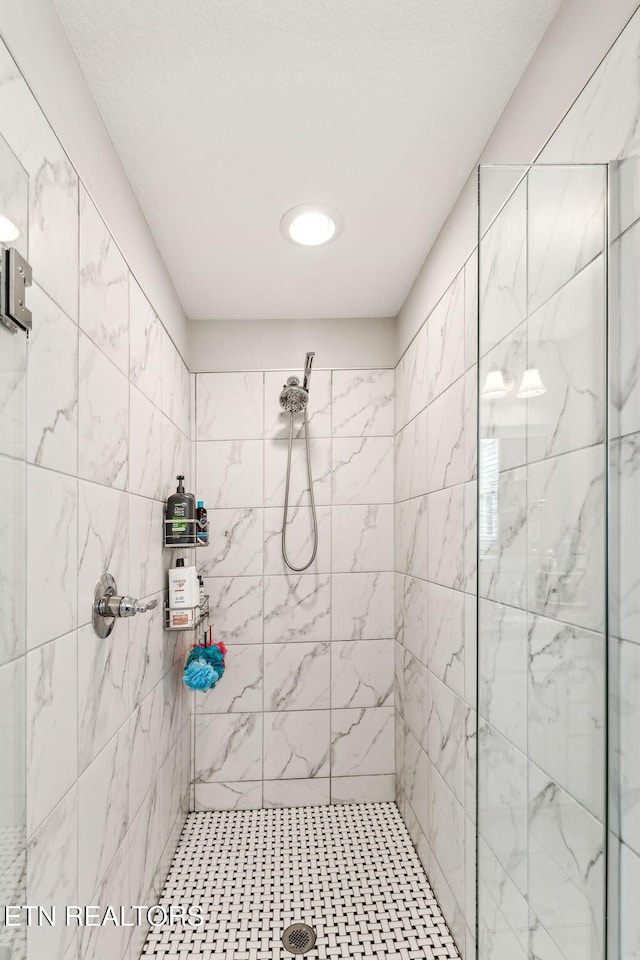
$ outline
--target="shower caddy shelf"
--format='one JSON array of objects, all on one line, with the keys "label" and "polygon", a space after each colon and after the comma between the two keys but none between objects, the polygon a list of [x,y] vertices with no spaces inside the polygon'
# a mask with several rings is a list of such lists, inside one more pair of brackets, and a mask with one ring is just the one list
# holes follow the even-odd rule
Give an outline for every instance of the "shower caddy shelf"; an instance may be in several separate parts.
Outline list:
[{"label": "shower caddy shelf", "polygon": [[[209,613],[209,595],[205,595],[203,604],[200,604],[196,607],[188,607],[170,608],[168,603],[165,601],[164,610],[164,630],[170,632],[185,632],[195,630],[206,621],[208,621]],[[186,612],[200,608],[200,613],[194,623],[186,626],[182,625],[175,626],[171,625],[170,615],[172,610],[179,610],[182,612]]]},{"label": "shower caddy shelf", "polygon": [[164,519],[163,524],[163,544],[166,549],[189,549],[202,547],[206,547],[209,542],[209,521],[207,521],[204,531],[206,531],[206,540],[199,540],[197,536],[197,527],[196,529],[197,520],[181,519],[180,522],[188,525],[194,529],[189,531],[189,539],[187,542],[177,543],[168,542],[168,536],[170,533],[170,525],[175,521],[171,519]]}]

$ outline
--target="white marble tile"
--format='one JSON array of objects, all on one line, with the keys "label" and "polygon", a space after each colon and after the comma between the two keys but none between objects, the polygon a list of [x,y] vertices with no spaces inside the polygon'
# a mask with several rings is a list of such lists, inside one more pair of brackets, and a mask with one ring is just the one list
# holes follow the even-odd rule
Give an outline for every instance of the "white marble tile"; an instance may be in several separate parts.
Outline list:
[{"label": "white marble tile", "polygon": [[272,713],[264,713],[264,780],[285,780],[324,777],[329,776],[330,742],[330,710],[312,710]]},{"label": "white marble tile", "polygon": [[263,373],[205,373],[196,375],[196,440],[245,439],[261,439],[263,435]]},{"label": "white marble tile", "polygon": [[195,694],[193,700],[195,711],[200,714],[239,713],[260,712],[263,707],[263,649],[261,645],[233,643],[227,647],[226,666],[224,674],[213,690]]},{"label": "white marble tile", "polygon": [[426,664],[429,635],[428,614],[428,602],[429,586],[426,581],[410,577],[406,577],[402,586],[402,633],[396,633],[397,637],[412,654]]},{"label": "white marble tile", "polygon": [[541,155],[543,162],[548,163],[591,162],[606,162],[623,154],[629,156],[640,153],[640,132],[638,128],[637,101],[638,79],[635,68],[640,24],[637,17],[633,17],[589,81],[552,137]]},{"label": "white marble tile", "polygon": [[125,374],[129,375],[129,273],[127,265],[115,241],[86,191],[80,187],[80,256],[79,323],[81,328]]},{"label": "white marble tile", "polygon": [[[30,173],[29,207],[29,261],[39,284],[73,321],[78,319],[78,179],[74,169],[35,102],[33,107],[29,104],[28,115],[21,118],[25,131],[27,122],[33,123],[27,134],[29,145],[20,158]],[[9,131],[3,126],[6,136]]]},{"label": "white marble tile", "polygon": [[588,955],[603,956],[604,893],[603,826],[572,798],[530,763],[529,772],[529,844],[528,861],[529,881],[528,898],[531,907],[567,960],[580,960]]},{"label": "white marble tile", "polygon": [[260,714],[250,713],[223,715],[201,715],[195,717],[195,783],[216,782],[251,781],[262,777],[262,755],[263,719]]},{"label": "white marble tile", "polygon": [[520,893],[526,896],[527,888],[527,849],[528,827],[527,798],[527,758],[485,721],[481,721],[479,727],[479,769],[478,830],[504,869],[509,875]]},{"label": "white marble tile", "polygon": [[567,454],[529,466],[527,475],[528,527],[527,601],[529,610],[597,630],[602,629],[604,613],[604,463],[602,447],[598,446]]},{"label": "white marble tile", "polygon": [[[163,328],[161,338],[162,372],[162,406],[163,412],[186,436],[191,437],[190,412],[191,408],[190,385],[190,378],[189,373],[181,356],[168,335]],[[229,397],[227,407],[231,405]]]},{"label": "white marble tile", "polygon": [[394,770],[394,712],[392,707],[355,709],[335,709],[331,711],[331,776],[343,776],[392,774]]},{"label": "white marble tile", "polygon": [[361,438],[339,438],[333,440],[332,496],[334,504],[349,504],[392,503],[394,487],[394,442],[392,437],[365,437]]},{"label": "white marble tile", "polygon": [[[527,566],[527,479],[525,467],[500,473],[498,479],[489,475],[485,482],[481,459],[479,475],[479,554],[478,589],[480,596],[523,608],[526,604]],[[495,516],[495,524],[490,520]]]},{"label": "white marble tile", "polygon": [[163,500],[176,491],[178,474],[185,476],[185,490],[194,492],[194,484],[195,468],[192,468],[191,445],[188,439],[173,423],[169,418],[163,415],[162,422],[162,482]]},{"label": "white marble tile", "polygon": [[[489,846],[481,839],[479,844],[478,859],[480,878],[478,914],[481,956],[517,960],[528,960],[529,912],[526,900],[514,885],[507,873],[493,854]],[[540,960],[553,960],[542,953]]]},{"label": "white marble tile", "polygon": [[160,408],[162,401],[162,326],[151,305],[134,277],[130,275],[129,282],[129,336],[130,340],[129,359],[129,374],[131,382],[156,406]]},{"label": "white marble tile", "polygon": [[264,804],[265,808],[276,807],[288,807],[326,805],[332,802],[330,788],[331,780],[327,777],[316,777],[318,778],[307,779],[272,781],[264,781]]},{"label": "white marble tile", "polygon": [[527,458],[531,461],[601,442],[603,437],[605,405],[605,280],[603,259],[601,255],[570,281],[549,301],[530,318],[527,325],[527,367],[539,369],[546,394],[527,400]]},{"label": "white marble tile", "polygon": [[132,385],[130,389],[130,423],[129,434],[131,441],[129,448],[129,475],[128,488],[133,493],[156,499],[164,499],[165,493],[162,482],[162,415],[160,410]]},{"label": "white marble tile", "polygon": [[35,283],[29,291],[29,304],[36,321],[29,339],[28,357],[29,389],[27,393],[27,459],[40,465],[75,475],[77,468],[78,371],[78,328]]},{"label": "white marble tile", "polygon": [[394,777],[390,775],[375,775],[371,776],[343,777],[331,777],[331,802],[335,804],[387,802],[394,800]]},{"label": "white marble tile", "polygon": [[336,574],[332,575],[332,592],[331,635],[334,640],[384,639],[394,636],[394,578],[392,573],[368,573]]},{"label": "white marble tile", "polygon": [[428,572],[428,580],[446,586],[459,588],[463,585],[464,561],[463,551],[464,533],[464,486],[460,485],[432,493],[428,497],[428,526],[427,530]]},{"label": "white marble tile", "polygon": [[263,527],[262,509],[234,509],[220,510],[208,510],[209,530],[209,545],[199,551],[198,558],[202,574],[206,577],[235,575],[254,576],[262,573]]},{"label": "white marble tile", "polygon": [[251,782],[205,783],[195,785],[195,811],[257,809],[262,808],[263,790],[263,784],[262,780]]},{"label": "white marble tile", "polygon": [[604,778],[605,760],[604,756],[605,668],[605,642],[602,635],[539,617],[530,617],[528,625],[528,749],[529,758],[596,816],[602,819],[605,789]]},{"label": "white marble tile", "polygon": [[[426,596],[427,607],[426,614],[426,624],[422,626],[426,634],[426,656],[423,660],[435,676],[461,697],[464,693],[465,653],[465,610],[464,595],[456,590],[429,583]],[[416,648],[416,656],[421,652]]]},{"label": "white marble tile", "polygon": [[391,436],[394,432],[394,370],[334,370],[332,376],[332,403],[333,437]]},{"label": "white marble tile", "polygon": [[464,364],[465,372],[469,370],[477,363],[478,355],[478,254],[476,250],[465,264],[464,271],[464,295],[465,299],[464,314]]},{"label": "white marble tile", "polygon": [[606,209],[606,171],[604,166],[547,167],[534,165],[528,173],[528,303],[530,312],[536,309],[597,255],[604,247],[607,216]]},{"label": "white marble tile", "polygon": [[[85,624],[91,621],[94,591],[98,579],[106,572],[112,573],[122,594],[130,591],[129,561],[129,533],[130,527],[129,494],[96,484],[80,481],[78,485],[78,624]],[[144,501],[145,509],[150,502]],[[150,532],[145,528],[145,536]]]},{"label": "white marble tile", "polygon": [[196,470],[198,498],[204,500],[207,509],[217,508],[254,507],[262,506],[263,498],[263,442],[258,440],[196,442]]},{"label": "white marble tile", "polygon": [[57,923],[52,927],[35,924],[27,929],[29,956],[46,956],[54,960],[62,960],[66,952],[75,941],[77,931],[62,922],[66,906],[77,902],[78,837],[77,833],[78,811],[78,791],[75,785],[29,839],[27,850],[27,898],[25,902],[55,907]]},{"label": "white marble tile", "polygon": [[316,643],[301,643],[267,644],[264,649],[264,709],[268,711],[282,711],[328,709],[332,704],[331,660],[330,645],[327,641]]},{"label": "white marble tile", "polygon": [[[79,930],[79,955],[85,960],[109,960],[113,957],[125,957],[129,948],[129,938],[132,932],[129,928],[114,925],[96,926],[87,925]],[[119,848],[92,898],[91,903],[102,904],[118,904],[122,901],[127,905],[132,902],[130,888],[131,837],[127,834],[123,843]]]},{"label": "white marble tile", "polygon": [[334,506],[332,510],[331,567],[334,573],[391,570],[394,564],[393,549],[393,537],[394,509],[392,504]]},{"label": "white marble tile", "polygon": [[527,614],[518,608],[480,599],[478,628],[479,642],[479,711],[482,718],[489,721],[493,727],[525,753],[527,749],[527,671],[530,666],[528,658]]},{"label": "white marble tile", "polygon": [[[285,501],[287,467],[288,459],[288,441],[279,439],[266,440],[264,446],[264,505],[270,507],[283,506]],[[314,495],[316,504],[326,505],[331,503],[331,440],[326,438],[313,438],[310,443],[311,471]],[[305,440],[294,440],[292,446],[289,505],[309,505],[309,500]]]},{"label": "white marble tile", "polygon": [[426,580],[428,576],[428,504],[429,498],[425,496],[412,499],[396,505],[395,542],[395,552],[396,556],[395,565],[397,570]]},{"label": "white marble tile", "polygon": [[407,353],[405,352],[397,361],[394,373],[394,432],[398,432],[407,422],[409,385],[407,375]]},{"label": "white marble tile", "polygon": [[126,488],[128,479],[129,423],[129,384],[126,378],[88,338],[81,333],[79,348],[79,408],[78,431],[79,447],[78,470],[81,477],[122,489]]},{"label": "white marble tile", "polygon": [[[296,567],[300,567],[307,563],[313,551],[313,525],[310,507],[304,503],[302,506],[289,508],[288,514],[286,548],[290,562]],[[264,509],[264,575],[288,575],[290,571],[283,558],[282,543],[283,507],[273,507]],[[332,508],[327,505],[317,505],[316,510],[318,529],[318,545],[315,559],[305,572],[310,574],[331,572],[332,523]]]},{"label": "white marble tile", "polygon": [[[129,836],[130,876],[132,903],[151,902],[151,896],[156,903],[162,881],[158,876],[158,866],[161,853],[159,795],[155,783],[144,799],[131,825]],[[143,931],[134,931],[132,944],[135,940],[138,932],[145,933]]]},{"label": "white marble tile", "polygon": [[430,759],[439,773],[461,804],[465,804],[465,751],[468,708],[464,702],[435,677],[431,677],[429,688],[430,700],[425,710],[428,714],[428,751]]},{"label": "white marble tile", "polygon": [[21,459],[25,458],[25,445],[27,438],[27,412],[28,340],[21,334],[13,336],[3,329],[3,348],[0,354],[0,407],[2,411],[2,431],[0,435],[0,453]]},{"label": "white marble tile", "polygon": [[464,272],[460,271],[427,320],[427,362],[428,396],[430,401],[437,397],[464,373],[465,325]]},{"label": "white marble tile", "polygon": [[465,478],[465,426],[464,379],[460,378],[433,401],[429,406],[427,412],[427,490],[430,492],[462,482]]},{"label": "white marble tile", "polygon": [[626,435],[640,430],[640,380],[637,374],[640,357],[640,334],[638,330],[637,318],[640,305],[640,279],[636,268],[640,254],[640,224],[636,224],[609,247],[609,276],[610,380],[611,403],[610,408],[610,428],[613,436]]},{"label": "white marble tile", "polygon": [[466,592],[475,594],[477,590],[477,549],[478,545],[477,532],[477,481],[471,481],[464,484],[464,523],[463,556],[464,565],[462,586]]},{"label": "white marble tile", "polygon": [[215,626],[215,640],[221,640],[227,644],[235,642],[246,644],[262,643],[263,631],[263,581],[261,577],[246,577],[205,578],[205,591],[209,596],[210,620]]},{"label": "white marble tile", "polygon": [[76,633],[72,632],[33,651],[27,657],[27,813],[27,822],[29,835],[45,819],[76,780],[78,773],[78,758],[77,713],[78,707],[77,642]]},{"label": "white marble tile", "polygon": [[374,640],[370,641],[334,642],[331,646],[331,708],[351,708],[392,706],[394,701],[394,640]]},{"label": "white marble tile", "polygon": [[29,193],[29,175],[3,137],[0,140],[0,207],[3,211],[3,215],[15,225],[19,234],[12,244],[24,257],[28,259]]},{"label": "white marble tile", "polygon": [[474,367],[464,375],[464,480],[477,479],[477,452],[478,430],[478,368]]},{"label": "white marble tile", "polygon": [[[129,719],[130,751],[129,780],[129,817],[132,822],[155,783],[160,759],[160,727],[159,718],[161,706],[161,690],[157,688],[147,696],[133,712]],[[156,863],[161,852],[157,849]]]},{"label": "white marble tile", "polygon": [[620,907],[621,915],[621,931],[620,935],[621,955],[624,960],[636,960],[640,955],[640,914],[637,909],[638,899],[640,895],[640,857],[623,845],[621,859],[621,881],[620,885],[621,893]]},{"label": "white marble tile", "polygon": [[465,664],[464,695],[465,701],[475,710],[477,706],[477,693],[476,689],[477,675],[477,649],[478,641],[477,618],[477,596],[470,594],[465,594],[464,599]]},{"label": "white marble tile", "polygon": [[[264,373],[264,437],[271,439],[288,439],[290,426],[290,415],[282,409],[279,403],[279,396],[289,376],[296,375],[302,381],[302,371],[269,371]],[[307,416],[309,427],[309,436],[315,438],[331,438],[331,370],[313,370],[310,385],[310,394],[307,409]],[[294,419],[294,438],[304,438],[304,417],[298,414]]]},{"label": "white marble tile", "polygon": [[[434,862],[438,865],[459,909],[464,902],[465,861],[464,854],[465,820],[463,809],[436,769],[432,765],[429,778],[429,801],[430,827],[427,838],[434,854]],[[449,908],[450,914],[454,908],[452,903]],[[434,881],[434,893],[436,890],[436,881]]]},{"label": "white marble tile", "polygon": [[408,806],[414,813],[422,832],[426,835],[429,829],[429,782],[431,771],[431,765],[427,755],[411,732],[406,727],[405,732],[405,792]]},{"label": "white marble tile", "polygon": [[609,189],[608,202],[609,224],[609,241],[615,240],[626,230],[640,218],[640,166],[639,157],[629,156],[609,163]]},{"label": "white marble tile", "polygon": [[160,681],[171,664],[168,662],[166,635],[163,630],[164,614],[163,608],[164,596],[157,596],[158,606],[143,616],[135,616],[129,624],[129,637],[128,676],[131,707],[137,706]]},{"label": "white marble tile", "polygon": [[429,716],[429,708],[431,701],[430,689],[431,675],[425,666],[419,661],[407,653],[404,660],[404,684],[402,704],[404,719],[408,727],[423,749],[428,750]]},{"label": "white marble tile", "polygon": [[2,612],[0,619],[0,665],[24,654],[26,646],[26,585],[25,581],[26,549],[26,464],[22,461],[0,456],[0,486],[4,494],[0,503],[0,520],[3,532],[3,545],[0,554],[0,608]]},{"label": "white marble tile", "polygon": [[[613,775],[618,778],[613,787],[619,819],[619,832],[624,843],[640,855],[640,762],[638,754],[638,736],[640,712],[640,704],[637,694],[640,675],[640,645],[623,641],[619,648],[618,669],[612,678],[615,691],[612,709],[612,722],[617,728],[617,738],[614,726],[611,731],[611,746],[614,753]],[[601,774],[603,767],[594,762],[595,770]]]},{"label": "white marble tile", "polygon": [[264,643],[274,643],[289,641],[325,641],[331,638],[331,578],[327,575],[304,575],[287,577],[265,577],[264,586]]},{"label": "white marble tile", "polygon": [[129,736],[128,726],[124,725],[79,779],[79,804],[78,837],[79,858],[78,895],[81,903],[90,903],[106,873],[108,867],[125,837],[128,825],[128,794]]},{"label": "white marble tile", "polygon": [[78,631],[78,754],[80,771],[85,770],[126,720],[129,713],[129,687],[127,673],[127,664],[129,645],[128,623],[118,623],[115,630],[106,641],[96,636],[91,623]]},{"label": "white marble tile", "polygon": [[481,240],[479,250],[479,296],[480,356],[484,356],[488,350],[500,341],[524,319],[527,313],[526,266],[527,193],[525,181],[515,191]]},{"label": "white marble tile", "polygon": [[27,469],[27,502],[30,507],[27,518],[27,596],[37,600],[27,604],[27,647],[32,648],[69,631],[76,627],[78,608],[77,585],[77,534],[78,530],[77,507],[77,480],[30,465]]},{"label": "white marble tile", "polygon": [[398,430],[425,408],[430,398],[429,389],[427,354],[428,349],[427,340],[427,323],[425,322],[421,327],[406,352],[402,361],[403,367],[403,377],[405,384],[404,395],[401,399],[401,405],[399,411],[399,419],[396,425]]},{"label": "white marble tile", "polygon": [[427,428],[428,408],[420,413],[396,435],[395,444],[395,502],[425,494],[427,490]]},{"label": "white marble tile", "polygon": [[[541,398],[535,398],[530,403],[517,396],[527,364],[527,324],[523,323],[510,332],[481,359],[479,366],[480,399],[479,406],[480,428],[480,474],[484,469],[483,456],[487,441],[493,441],[497,447],[498,469],[502,472],[523,465],[527,460],[527,435],[533,435],[533,427],[529,427],[528,417],[529,413],[537,421],[535,402]],[[501,372],[509,392],[506,396],[493,399],[484,396],[488,377],[496,371]]]}]

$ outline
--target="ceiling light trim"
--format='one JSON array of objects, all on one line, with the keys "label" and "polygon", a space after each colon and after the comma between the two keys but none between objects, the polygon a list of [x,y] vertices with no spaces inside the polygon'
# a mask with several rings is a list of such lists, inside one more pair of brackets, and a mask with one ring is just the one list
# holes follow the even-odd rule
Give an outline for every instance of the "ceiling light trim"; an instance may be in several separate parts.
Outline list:
[{"label": "ceiling light trim", "polygon": [[[280,222],[280,231],[286,240],[298,247],[307,247],[312,248],[327,245],[334,242],[342,233],[344,228],[344,217],[338,209],[323,203],[305,203],[294,206],[285,213]],[[334,227],[333,233],[329,236],[316,242],[305,242],[294,237],[291,232],[291,228],[298,219],[309,214],[315,214],[330,220]]]}]

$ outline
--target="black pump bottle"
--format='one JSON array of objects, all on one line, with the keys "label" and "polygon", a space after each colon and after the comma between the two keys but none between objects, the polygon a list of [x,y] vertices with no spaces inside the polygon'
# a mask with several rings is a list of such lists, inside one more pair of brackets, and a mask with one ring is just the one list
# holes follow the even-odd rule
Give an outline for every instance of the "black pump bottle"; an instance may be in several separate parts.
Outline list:
[{"label": "black pump bottle", "polygon": [[186,545],[195,543],[196,537],[195,512],[195,496],[191,493],[186,492],[183,485],[184,475],[177,475],[178,484],[177,492],[168,498],[166,509],[166,543],[174,545]]}]

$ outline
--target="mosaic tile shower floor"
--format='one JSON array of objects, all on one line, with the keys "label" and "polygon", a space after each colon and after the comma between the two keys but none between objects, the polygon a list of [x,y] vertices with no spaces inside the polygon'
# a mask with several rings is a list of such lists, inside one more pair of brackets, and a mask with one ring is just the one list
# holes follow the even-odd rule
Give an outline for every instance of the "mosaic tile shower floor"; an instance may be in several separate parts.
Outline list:
[{"label": "mosaic tile shower floor", "polygon": [[299,920],[316,928],[317,944],[306,956],[311,960],[356,960],[368,957],[390,960],[442,960],[459,956],[395,803],[363,803],[346,805],[192,813],[188,816],[159,904],[200,905],[207,922],[199,928],[167,928],[149,933],[142,956],[176,960],[285,960],[292,957],[281,945],[281,936],[288,925]]}]

